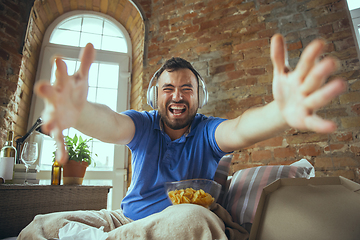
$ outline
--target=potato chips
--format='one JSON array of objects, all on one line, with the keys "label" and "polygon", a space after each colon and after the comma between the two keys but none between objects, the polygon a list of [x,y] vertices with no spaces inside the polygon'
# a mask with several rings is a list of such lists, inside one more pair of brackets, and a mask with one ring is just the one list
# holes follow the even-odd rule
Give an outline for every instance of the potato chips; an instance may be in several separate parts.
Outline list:
[{"label": "potato chips", "polygon": [[196,204],[203,206],[207,208],[214,202],[214,198],[209,194],[205,192],[201,189],[199,190],[195,190],[192,188],[185,188],[187,189],[182,189],[171,191],[168,192],[169,197],[171,200],[173,204],[191,203]]}]

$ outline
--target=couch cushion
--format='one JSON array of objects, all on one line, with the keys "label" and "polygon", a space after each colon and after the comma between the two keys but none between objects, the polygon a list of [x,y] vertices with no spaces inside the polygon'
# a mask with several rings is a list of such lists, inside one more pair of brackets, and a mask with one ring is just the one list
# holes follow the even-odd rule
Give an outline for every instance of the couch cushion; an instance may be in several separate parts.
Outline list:
[{"label": "couch cushion", "polygon": [[221,205],[223,201],[226,191],[227,193],[228,188],[227,181],[230,168],[231,161],[233,157],[233,155],[225,155],[225,156],[220,159],[222,160],[220,160],[214,176],[214,181],[222,185],[221,191],[218,199],[217,202],[218,203]]},{"label": "couch cushion", "polygon": [[226,194],[223,206],[231,215],[234,222],[238,223],[249,231],[251,227],[263,188],[274,181],[280,178],[310,178],[310,174],[314,167],[309,167],[280,165],[262,166],[240,170],[236,172],[232,178],[227,194]]}]

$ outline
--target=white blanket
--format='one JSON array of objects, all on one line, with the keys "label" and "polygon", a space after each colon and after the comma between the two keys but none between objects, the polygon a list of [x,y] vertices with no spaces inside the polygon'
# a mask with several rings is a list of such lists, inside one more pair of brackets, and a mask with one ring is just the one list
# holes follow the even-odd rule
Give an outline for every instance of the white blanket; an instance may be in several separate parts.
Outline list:
[{"label": "white blanket", "polygon": [[58,238],[58,230],[70,222],[76,222],[82,224],[85,228],[92,227],[99,228],[103,226],[105,232],[108,232],[108,240],[123,239],[171,239],[182,240],[237,239],[248,239],[248,233],[241,227],[237,224],[232,222],[231,217],[226,210],[219,205],[215,205],[212,211],[200,206],[192,204],[181,204],[168,207],[161,212],[134,222],[123,215],[121,210],[111,211],[104,210],[98,211],[79,211],[54,213],[43,215],[38,215],[20,234],[18,239],[39,239],[43,240],[53,238]]}]

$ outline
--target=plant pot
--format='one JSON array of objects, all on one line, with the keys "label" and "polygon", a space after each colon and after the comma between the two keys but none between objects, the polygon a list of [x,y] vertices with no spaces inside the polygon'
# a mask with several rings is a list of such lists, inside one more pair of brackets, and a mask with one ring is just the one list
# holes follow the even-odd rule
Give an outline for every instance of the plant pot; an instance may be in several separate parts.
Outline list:
[{"label": "plant pot", "polygon": [[63,165],[63,184],[66,185],[81,185],[83,181],[84,176],[87,168],[89,164],[86,162],[77,162],[73,160],[69,160],[66,164]]}]

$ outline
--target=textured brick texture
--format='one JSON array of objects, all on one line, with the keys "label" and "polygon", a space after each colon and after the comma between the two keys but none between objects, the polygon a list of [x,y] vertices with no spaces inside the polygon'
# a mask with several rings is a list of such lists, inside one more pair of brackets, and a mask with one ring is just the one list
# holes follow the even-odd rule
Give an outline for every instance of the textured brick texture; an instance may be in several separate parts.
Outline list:
[{"label": "textured brick texture", "polygon": [[[24,101],[30,101],[32,93],[31,86],[33,83],[29,78],[31,75],[29,69],[33,68],[32,63],[29,63],[28,69],[21,69],[21,63],[23,55],[23,47],[30,8],[32,7],[33,1],[7,0],[0,0],[0,146],[2,146],[6,138],[6,134],[12,123],[21,123],[13,126],[16,135],[23,133],[26,129],[27,120],[29,111],[23,102]],[[27,77],[20,81],[19,80],[20,74],[22,71],[28,73]]]},{"label": "textured brick texture", "polygon": [[[133,69],[131,91],[131,108],[139,110],[150,110],[146,103],[146,91],[150,78],[166,59],[176,55],[191,61],[205,79],[209,92],[209,103],[199,112],[209,115],[233,119],[251,107],[260,106],[272,101],[272,65],[269,57],[270,51],[269,46],[271,36],[278,32],[286,36],[290,66],[294,68],[307,44],[316,38],[323,38],[327,43],[324,55],[330,55],[338,58],[341,68],[333,75],[345,78],[348,82],[349,86],[346,92],[334,100],[325,108],[319,110],[318,114],[337,123],[338,129],[335,133],[327,135],[290,129],[282,135],[235,152],[231,172],[244,168],[272,164],[288,164],[305,157],[315,166],[318,176],[343,176],[359,182],[360,152],[360,97],[360,66],[348,11],[345,0],[274,0],[223,0],[186,0],[182,1],[164,0],[134,0],[136,7],[126,0],[35,0],[29,19],[25,19],[27,7],[22,1],[0,0],[0,59],[1,63],[0,74],[1,110],[0,114],[1,142],[10,122],[15,122],[19,135],[26,129],[29,106],[32,94],[32,86],[36,73],[39,50],[44,32],[49,24],[58,16],[71,10],[80,9],[102,12],[113,17],[126,27],[130,34],[133,46]],[[28,21],[26,37],[17,29],[25,29]],[[144,20],[140,17],[139,11],[144,15]],[[24,45],[20,44],[25,38]]]},{"label": "textured brick texture", "polygon": [[[290,66],[294,68],[307,44],[316,38],[323,38],[327,43],[324,56],[330,55],[339,59],[341,69],[333,75],[345,78],[349,84],[349,90],[325,108],[318,111],[320,116],[333,120],[338,124],[338,130],[332,134],[318,134],[310,132],[300,132],[293,129],[278,137],[270,139],[234,153],[231,173],[240,169],[267,164],[288,164],[305,157],[315,166],[319,176],[335,176],[342,175],[360,183],[359,172],[360,161],[359,154],[360,101],[359,86],[359,60],[353,35],[351,29],[351,23],[345,1],[328,0],[324,1],[308,1],[304,0],[272,1],[263,0],[257,1],[176,1],[175,2],[153,1],[153,11],[158,13],[149,19],[150,25],[147,65],[144,70],[144,77],[143,97],[151,74],[167,59],[173,56],[181,56],[192,62],[202,75],[206,82],[210,93],[209,103],[200,112],[209,115],[228,118],[234,118],[249,108],[262,105],[272,101],[272,66],[269,56],[270,37],[277,33],[281,33],[286,37]],[[150,109],[143,98],[143,109]]]}]

